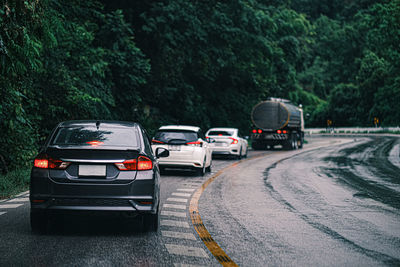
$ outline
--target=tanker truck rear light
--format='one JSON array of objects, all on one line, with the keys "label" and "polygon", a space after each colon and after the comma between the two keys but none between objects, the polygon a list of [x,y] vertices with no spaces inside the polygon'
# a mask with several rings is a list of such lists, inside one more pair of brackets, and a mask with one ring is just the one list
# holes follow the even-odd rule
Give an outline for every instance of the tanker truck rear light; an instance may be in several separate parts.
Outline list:
[{"label": "tanker truck rear light", "polygon": [[253,128],[252,133],[257,133],[257,131],[258,130],[254,129]]},{"label": "tanker truck rear light", "polygon": [[261,135],[262,131],[261,128],[260,130],[259,128],[258,133],[260,133]]},{"label": "tanker truck rear light", "polygon": [[283,134],[287,134],[288,132],[285,130],[283,130]]},{"label": "tanker truck rear light", "polygon": [[281,130],[277,130],[277,133],[280,134],[283,132]]}]

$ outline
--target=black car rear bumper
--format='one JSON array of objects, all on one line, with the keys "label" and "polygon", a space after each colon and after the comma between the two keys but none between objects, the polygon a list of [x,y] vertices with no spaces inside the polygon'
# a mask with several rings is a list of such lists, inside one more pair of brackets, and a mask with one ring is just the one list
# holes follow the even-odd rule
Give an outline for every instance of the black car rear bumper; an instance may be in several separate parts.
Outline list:
[{"label": "black car rear bumper", "polygon": [[30,188],[30,199],[32,211],[58,210],[83,211],[117,211],[147,213],[156,213],[159,199],[159,182],[155,177],[153,171],[144,171],[137,175],[135,179],[129,183],[125,184],[119,184],[107,183],[101,184],[97,183],[93,184],[89,183],[59,183],[54,181],[48,177],[48,172],[45,170],[37,172],[32,172]]}]

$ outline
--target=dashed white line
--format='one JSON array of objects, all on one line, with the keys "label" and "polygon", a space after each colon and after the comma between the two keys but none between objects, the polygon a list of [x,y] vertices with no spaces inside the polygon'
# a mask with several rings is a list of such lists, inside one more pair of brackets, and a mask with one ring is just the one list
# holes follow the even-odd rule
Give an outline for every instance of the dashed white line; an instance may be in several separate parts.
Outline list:
[{"label": "dashed white line", "polygon": [[177,191],[192,192],[193,192],[197,189],[193,188],[180,188],[178,189],[177,190]]},{"label": "dashed white line", "polygon": [[184,210],[186,209],[186,205],[169,204],[163,204],[163,208],[167,208],[180,209]]},{"label": "dashed white line", "polygon": [[183,217],[187,217],[186,212],[182,212],[166,211],[161,211],[161,215],[168,216]]},{"label": "dashed white line", "polygon": [[169,253],[172,254],[187,256],[199,257],[208,258],[208,256],[206,252],[201,248],[197,247],[191,247],[178,245],[172,244],[165,244],[166,247]]},{"label": "dashed white line", "polygon": [[7,209],[16,208],[25,204],[1,204],[0,207],[0,209]]},{"label": "dashed white line", "polygon": [[182,198],[167,198],[167,200],[165,201],[176,202],[187,203],[188,201],[188,199]]},{"label": "dashed white line", "polygon": [[174,266],[177,267],[205,267],[205,265],[198,265],[188,264],[178,263],[174,263]]},{"label": "dashed white line", "polygon": [[189,224],[187,224],[189,223],[185,221],[169,220],[161,220],[160,223],[162,226],[171,226],[175,227],[190,228]]},{"label": "dashed white line", "polygon": [[7,213],[8,212],[0,212],[0,216]]},{"label": "dashed white line", "polygon": [[24,191],[26,192],[23,192],[15,196],[18,197],[23,196],[29,193],[29,191]]},{"label": "dashed white line", "polygon": [[189,193],[182,193],[176,192],[171,194],[174,196],[185,197],[189,197],[192,195]]},{"label": "dashed white line", "polygon": [[161,232],[163,236],[182,239],[196,240],[195,236],[191,233],[180,232],[168,231],[162,230]]},{"label": "dashed white line", "polygon": [[25,202],[29,201],[29,198],[15,198],[13,199],[12,199],[6,202]]}]

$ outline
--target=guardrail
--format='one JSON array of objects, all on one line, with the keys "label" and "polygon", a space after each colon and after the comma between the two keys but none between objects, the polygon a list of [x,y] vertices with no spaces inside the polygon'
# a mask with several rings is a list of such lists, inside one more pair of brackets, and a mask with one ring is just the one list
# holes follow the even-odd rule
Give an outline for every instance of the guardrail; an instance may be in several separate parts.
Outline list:
[{"label": "guardrail", "polygon": [[304,132],[311,135],[311,134],[328,133],[359,133],[389,133],[400,134],[400,126],[396,126],[398,127],[351,127],[319,128],[306,128]]}]

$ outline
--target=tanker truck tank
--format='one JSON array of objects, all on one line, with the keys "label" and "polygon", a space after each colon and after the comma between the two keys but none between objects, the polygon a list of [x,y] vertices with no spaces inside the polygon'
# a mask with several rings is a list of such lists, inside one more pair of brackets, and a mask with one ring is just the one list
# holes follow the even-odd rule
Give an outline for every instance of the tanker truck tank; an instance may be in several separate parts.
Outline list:
[{"label": "tanker truck tank", "polygon": [[294,105],[288,100],[277,98],[270,98],[266,101],[261,102],[254,106],[251,115],[251,119],[255,127],[252,132],[251,136],[253,149],[261,149],[272,148],[276,145],[281,145],[285,149],[291,149],[302,148],[304,137],[304,122],[302,109]]}]

